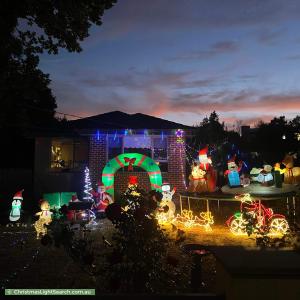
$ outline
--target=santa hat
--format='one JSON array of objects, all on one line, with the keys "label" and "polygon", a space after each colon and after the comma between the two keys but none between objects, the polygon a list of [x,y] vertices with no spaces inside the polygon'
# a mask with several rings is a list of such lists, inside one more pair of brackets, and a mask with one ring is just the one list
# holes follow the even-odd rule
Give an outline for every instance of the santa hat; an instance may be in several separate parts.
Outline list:
[{"label": "santa hat", "polygon": [[137,176],[129,176],[129,184],[134,185],[138,183]]},{"label": "santa hat", "polygon": [[170,191],[170,184],[166,182],[163,182],[162,187],[162,191]]},{"label": "santa hat", "polygon": [[23,188],[20,192],[19,190],[17,193],[16,192],[13,198],[15,200],[23,200],[22,192],[25,190]]},{"label": "santa hat", "polygon": [[105,185],[101,182],[103,181],[100,181],[97,183],[98,187],[103,186]]},{"label": "santa hat", "polygon": [[236,158],[236,155],[234,155],[228,160],[228,164],[229,163],[235,162]]},{"label": "santa hat", "polygon": [[207,145],[206,147],[200,150],[198,155],[200,156],[201,155],[207,155],[208,149]]}]

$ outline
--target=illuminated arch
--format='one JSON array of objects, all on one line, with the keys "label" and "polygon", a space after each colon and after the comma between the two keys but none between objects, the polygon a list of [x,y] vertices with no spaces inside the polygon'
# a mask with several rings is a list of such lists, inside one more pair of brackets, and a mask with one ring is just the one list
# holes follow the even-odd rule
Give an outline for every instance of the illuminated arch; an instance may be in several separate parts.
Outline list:
[{"label": "illuminated arch", "polygon": [[148,174],[150,179],[151,187],[152,190],[156,190],[161,191],[162,179],[161,171],[159,167],[154,160],[147,156],[137,153],[125,153],[117,156],[109,161],[104,168],[102,174],[102,181],[105,187],[107,192],[114,196],[114,181],[115,173],[121,168],[125,167],[129,165],[128,159],[133,161],[132,166],[140,167],[145,170]]}]

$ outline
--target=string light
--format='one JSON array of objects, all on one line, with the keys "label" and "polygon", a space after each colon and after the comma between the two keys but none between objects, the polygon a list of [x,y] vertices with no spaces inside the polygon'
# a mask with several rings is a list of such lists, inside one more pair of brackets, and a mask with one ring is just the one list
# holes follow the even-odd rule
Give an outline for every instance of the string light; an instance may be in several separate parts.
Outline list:
[{"label": "string light", "polygon": [[84,173],[85,175],[84,182],[85,180],[84,190],[85,196],[82,198],[86,201],[91,202],[93,201],[92,192],[91,194],[92,188],[92,186],[90,176],[89,168],[86,165]]},{"label": "string light", "polygon": [[175,133],[175,134],[177,138],[177,143],[182,144],[184,143],[183,134],[184,136],[184,131],[181,129],[177,129]]},{"label": "string light", "polygon": [[179,144],[180,160],[180,165],[181,171],[182,181],[185,188],[186,189],[187,189],[185,177],[184,171],[183,164],[185,161],[183,160],[182,153],[182,144]]},{"label": "string light", "polygon": [[246,235],[247,233],[246,228],[249,222],[243,216],[244,213],[248,214],[254,219],[256,223],[254,227],[255,230],[263,231],[266,235],[281,235],[286,233],[289,228],[288,222],[286,220],[284,215],[278,214],[274,214],[272,209],[268,208],[261,204],[261,200],[256,201],[252,199],[251,195],[248,193],[235,196],[235,200],[236,199],[241,201],[240,212],[237,212],[226,221],[226,225],[229,226],[231,232],[235,235]]},{"label": "string light", "polygon": [[196,227],[204,227],[206,231],[212,231],[211,225],[214,224],[214,218],[210,211],[202,212],[201,211],[198,218],[198,216],[194,216],[192,211],[190,210],[182,210],[181,214],[177,214],[176,218],[174,218],[173,222],[182,224],[183,226],[187,228]]}]

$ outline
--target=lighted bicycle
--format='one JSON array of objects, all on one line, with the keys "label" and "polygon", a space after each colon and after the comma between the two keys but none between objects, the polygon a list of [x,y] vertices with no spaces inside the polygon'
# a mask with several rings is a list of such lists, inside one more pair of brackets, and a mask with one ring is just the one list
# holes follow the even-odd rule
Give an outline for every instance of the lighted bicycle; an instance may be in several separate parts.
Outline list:
[{"label": "lighted bicycle", "polygon": [[274,214],[273,210],[264,206],[260,200],[256,201],[251,198],[250,194],[243,194],[234,197],[241,201],[240,212],[238,212],[233,215],[226,221],[226,225],[229,227],[231,232],[236,235],[242,235],[247,234],[247,227],[251,223],[254,228],[258,232],[262,232],[266,233],[270,235],[286,234],[289,228],[288,223],[284,215],[278,214]]}]

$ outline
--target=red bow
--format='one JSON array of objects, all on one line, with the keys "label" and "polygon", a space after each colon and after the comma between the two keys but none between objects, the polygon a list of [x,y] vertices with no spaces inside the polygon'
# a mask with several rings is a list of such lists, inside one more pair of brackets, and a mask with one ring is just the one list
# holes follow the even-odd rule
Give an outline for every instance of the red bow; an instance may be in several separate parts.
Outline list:
[{"label": "red bow", "polygon": [[124,157],[125,164],[126,163],[128,163],[128,171],[133,171],[133,165],[136,160],[136,158],[131,158],[131,159],[127,157]]}]

